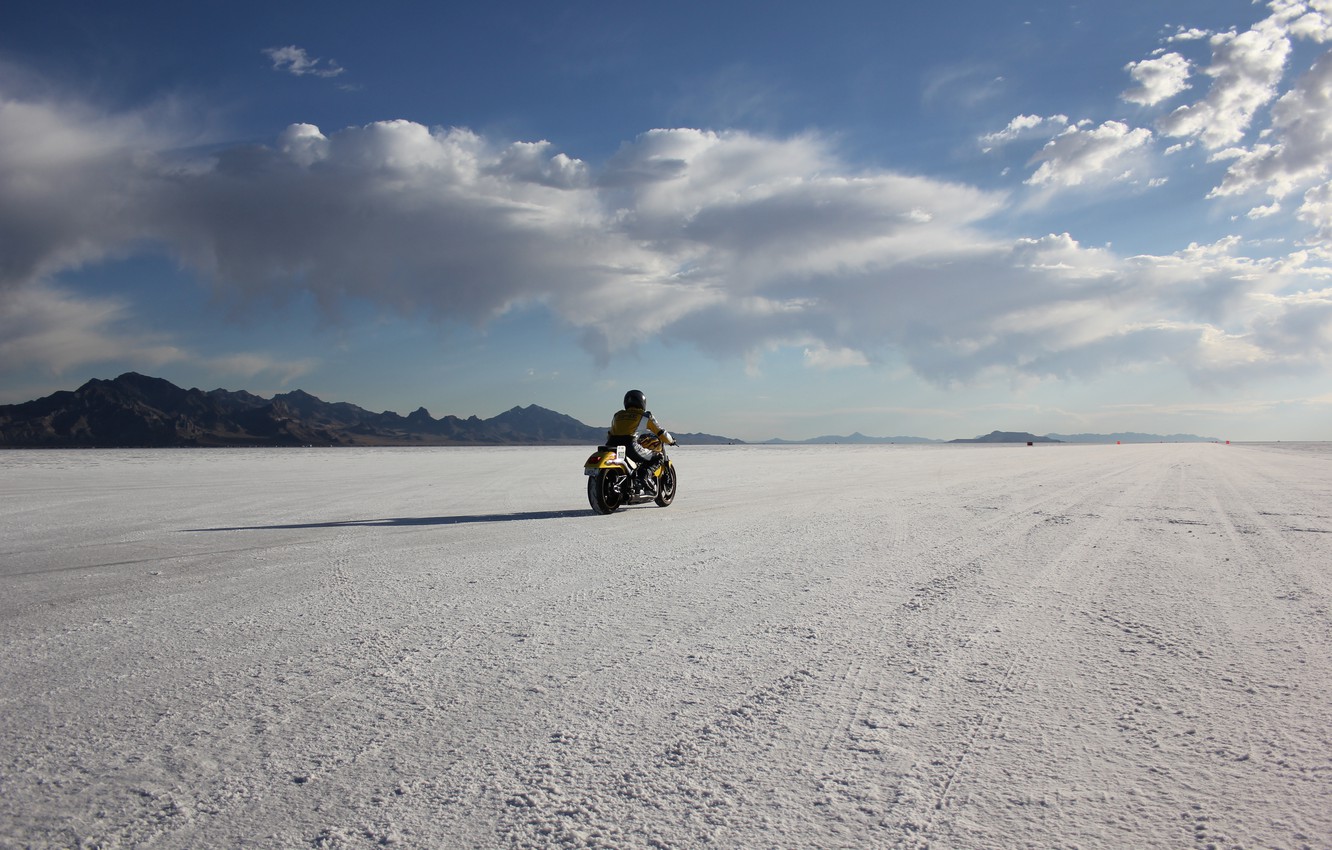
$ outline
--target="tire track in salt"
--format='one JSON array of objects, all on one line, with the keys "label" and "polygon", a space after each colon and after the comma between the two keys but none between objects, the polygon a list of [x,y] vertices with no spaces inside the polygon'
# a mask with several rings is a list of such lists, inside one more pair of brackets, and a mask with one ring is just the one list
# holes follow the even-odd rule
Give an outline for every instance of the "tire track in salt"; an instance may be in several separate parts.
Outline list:
[{"label": "tire track in salt", "polygon": [[[840,664],[825,674],[826,660],[815,659],[809,693],[795,709],[805,736],[818,739],[809,748],[814,761],[794,773],[808,780],[825,800],[821,817],[833,842],[854,834],[873,834],[893,829],[896,810],[902,806],[902,782],[912,770],[912,751],[900,745],[915,725],[901,699],[886,683],[909,675],[909,687],[928,687],[930,654],[941,652],[941,643],[959,632],[954,623],[977,617],[972,611],[987,601],[973,598],[987,591],[983,584],[988,559],[1047,522],[1050,509],[1067,504],[1088,486],[1081,479],[1052,487],[1039,471],[1030,475],[1028,488],[1015,494],[1010,480],[995,481],[993,488],[1010,504],[1001,509],[974,511],[983,520],[979,531],[955,536],[929,551],[928,562],[944,569],[915,583],[916,591],[893,603],[899,616],[884,617],[882,604],[860,612],[869,623],[852,630],[852,637],[838,646],[824,647],[822,655],[840,659]],[[996,501],[992,491],[969,489],[974,503]],[[887,647],[906,646],[910,654],[895,657]],[[916,544],[919,548],[936,537],[928,530]],[[847,619],[827,631],[847,632]],[[962,602],[960,594],[969,589],[973,594]],[[846,832],[850,822],[861,832]],[[1128,472],[1110,472],[1111,478]]]},{"label": "tire track in salt", "polygon": [[[1277,485],[1260,486],[1260,476],[1234,474],[1246,456],[1229,454],[1186,483],[1182,503],[1209,506],[1197,532],[1224,537],[1230,554],[1218,563],[1206,548],[1193,557],[1180,559],[1174,596],[1186,602],[1180,617],[1168,623],[1176,632],[1152,643],[1163,653],[1184,652],[1198,656],[1167,694],[1178,695],[1184,727],[1163,724],[1170,735],[1165,746],[1186,753],[1191,762],[1207,765],[1209,773],[1227,774],[1234,785],[1267,790],[1268,795],[1308,795],[1311,789],[1324,788],[1332,766],[1325,757],[1332,743],[1326,733],[1311,753],[1307,736],[1293,732],[1304,727],[1332,729],[1332,717],[1323,701],[1309,698],[1300,671],[1332,656],[1332,634],[1325,604],[1310,603],[1306,574],[1295,573],[1294,565],[1311,563],[1298,550],[1304,543],[1287,518],[1299,510],[1293,495]],[[1198,792],[1176,803],[1181,830],[1199,847],[1261,844],[1234,801]],[[1265,618],[1256,635],[1253,617],[1244,609],[1260,600],[1283,600],[1285,616]],[[1295,834],[1332,833],[1332,816],[1323,815],[1320,826],[1306,825]],[[1256,655],[1251,648],[1256,644],[1268,649]]]},{"label": "tire track in salt", "polygon": [[[905,783],[904,805],[894,812],[898,848],[928,848],[941,830],[950,836],[938,839],[969,844],[975,836],[955,837],[954,799],[960,786],[984,763],[977,755],[987,750],[1007,721],[1007,706],[1015,694],[1026,693],[1053,659],[1050,638],[1067,633],[1074,609],[1093,596],[1100,583],[1097,569],[1088,577],[1082,565],[1094,562],[1093,550],[1107,539],[1122,533],[1113,519],[1124,514],[1124,504],[1142,484],[1125,491],[1121,480],[1134,481],[1136,463],[1104,474],[1094,482],[1080,481],[1024,505],[1022,516],[1039,518],[1016,533],[1003,536],[986,554],[992,554],[1015,548],[1021,551],[1033,536],[1054,535],[1054,548],[1038,550],[1044,561],[1034,572],[1011,576],[1018,593],[1008,600],[1007,609],[978,619],[1002,625],[964,634],[955,649],[948,649],[940,669],[905,711],[925,713],[929,701],[962,702],[961,713],[974,719],[963,721],[950,739],[955,742],[931,758],[919,760]],[[958,634],[957,621],[967,622],[956,607],[944,621],[934,618],[920,630],[927,645],[939,647]],[[1094,520],[1065,541],[1063,529],[1082,519]],[[994,653],[1005,657],[997,677],[991,676]],[[967,684],[984,685],[979,694],[969,691]],[[1031,564],[1021,558],[1011,557],[1006,561]],[[949,676],[949,668],[963,668]]]},{"label": "tire track in salt", "polygon": [[[1126,559],[1119,582],[1151,585],[1154,597],[1138,597],[1134,609],[1125,612],[1110,593],[1086,618],[1092,638],[1100,637],[1101,702],[1114,717],[1119,740],[1113,746],[1123,781],[1146,790],[1129,815],[1151,825],[1140,832],[1168,845],[1229,846],[1235,843],[1229,817],[1230,802],[1211,798],[1205,790],[1211,774],[1233,771],[1248,755],[1229,765],[1222,756],[1229,746],[1217,747],[1218,737],[1246,741],[1250,724],[1233,718],[1246,713],[1241,704],[1221,710],[1237,693],[1223,667],[1236,657],[1236,641],[1206,594],[1215,581],[1236,582],[1256,593],[1255,574],[1232,561],[1243,542],[1231,512],[1242,500],[1220,497],[1226,485],[1217,478],[1218,466],[1180,463],[1166,470],[1151,498],[1139,507],[1149,513],[1132,518],[1144,541],[1137,558]],[[1206,767],[1185,795],[1167,779],[1178,771],[1193,773]],[[1226,534],[1233,557],[1216,558],[1204,537]],[[1141,679],[1170,681],[1147,697],[1135,683]],[[1171,571],[1156,570],[1154,553],[1169,551]],[[1155,594],[1171,601],[1169,606],[1154,604]]]},{"label": "tire track in salt", "polygon": [[[1251,815],[1253,802],[1207,794],[1208,786],[1273,788],[1271,778],[1252,772],[1251,730],[1301,728],[1294,717],[1268,722],[1263,715],[1277,714],[1284,691],[1256,689],[1219,662],[1227,656],[1269,661],[1272,653],[1253,654],[1253,634],[1237,640],[1216,616],[1215,603],[1242,603],[1245,595],[1216,585],[1212,546],[1201,539],[1211,528],[1232,526],[1228,505],[1244,505],[1244,498],[1208,497],[1225,489],[1183,464],[1163,470],[1104,510],[1102,542],[1093,544],[1108,561],[1082,584],[1069,584],[1054,628],[1039,629],[1015,646],[1017,656],[1031,661],[1010,676],[1007,687],[1017,699],[1014,710],[986,709],[957,767],[943,782],[938,813],[931,812],[898,846],[985,846],[997,835],[1022,835],[1035,846],[1104,841],[1105,828],[1131,829],[1143,846],[1226,846],[1259,842]],[[1094,810],[1104,820],[1088,822],[1047,805],[1071,790],[1040,776],[1059,776],[1062,767],[1088,795],[1095,789],[1136,788],[1136,795],[1098,801]],[[1019,732],[1063,745],[1055,749],[1072,757],[1073,764],[1044,763],[1040,750],[1024,753],[1037,759],[1034,767],[1002,761],[1007,735],[1002,734],[1010,716],[1018,718]],[[1063,655],[1094,662],[1097,676],[1084,680],[1079,701],[1054,702],[1066,716],[1050,713],[1041,694],[1026,693],[1029,683],[1047,685],[1073,673]],[[1326,781],[1326,735],[1319,752],[1292,781],[1291,795],[1307,798],[1311,791],[1297,783]],[[1251,535],[1237,531],[1234,539],[1254,546],[1255,564],[1274,563]],[[994,791],[998,786],[1028,789],[1008,802]],[[1118,737],[1092,733],[1117,716]],[[1263,582],[1243,581],[1234,566],[1227,575],[1260,594]],[[1290,836],[1292,842],[1321,830],[1305,823]],[[1294,748],[1276,759],[1281,768],[1297,760]],[[1076,565],[1075,551],[1064,550],[1058,559]],[[1198,591],[1214,587],[1219,595],[1214,601]],[[989,758],[973,758],[973,754],[998,747]],[[1097,552],[1085,551],[1086,563],[1095,564]],[[1161,560],[1173,566],[1167,573],[1158,568]],[[1143,681],[1160,682],[1143,693]],[[1241,611],[1239,624],[1252,623]],[[1047,718],[1033,729],[1032,718]],[[928,811],[923,798],[916,811]]]}]

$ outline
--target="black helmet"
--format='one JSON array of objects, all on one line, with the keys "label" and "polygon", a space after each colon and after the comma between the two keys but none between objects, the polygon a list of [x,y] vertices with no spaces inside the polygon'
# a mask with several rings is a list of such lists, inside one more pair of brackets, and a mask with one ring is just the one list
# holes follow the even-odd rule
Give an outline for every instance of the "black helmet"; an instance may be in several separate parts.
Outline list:
[{"label": "black helmet", "polygon": [[646,409],[646,399],[645,395],[642,391],[635,389],[626,393],[624,397],[624,408]]}]

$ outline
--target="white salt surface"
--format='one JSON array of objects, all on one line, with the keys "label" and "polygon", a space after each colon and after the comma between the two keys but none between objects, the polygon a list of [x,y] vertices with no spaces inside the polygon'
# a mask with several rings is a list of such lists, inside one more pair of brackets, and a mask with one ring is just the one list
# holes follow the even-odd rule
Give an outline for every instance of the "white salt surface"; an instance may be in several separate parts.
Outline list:
[{"label": "white salt surface", "polygon": [[7,847],[894,847],[1332,847],[1332,455],[1298,448],[1186,444],[1046,447],[680,447],[678,500],[596,517],[586,505],[581,465],[588,448],[0,452],[0,845]]}]

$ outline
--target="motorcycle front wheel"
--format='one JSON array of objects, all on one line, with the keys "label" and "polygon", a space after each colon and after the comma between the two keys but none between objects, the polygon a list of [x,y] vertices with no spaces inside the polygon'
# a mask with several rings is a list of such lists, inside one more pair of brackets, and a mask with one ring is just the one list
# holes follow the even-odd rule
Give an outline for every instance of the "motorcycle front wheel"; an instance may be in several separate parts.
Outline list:
[{"label": "motorcycle front wheel", "polygon": [[602,470],[588,477],[587,489],[589,502],[594,512],[604,515],[612,513],[619,509],[624,503],[625,498],[620,487],[626,474],[619,470]]},{"label": "motorcycle front wheel", "polygon": [[677,483],[676,473],[673,464],[668,462],[665,466],[657,481],[657,492],[655,501],[658,506],[665,507],[671,504],[675,496]]}]

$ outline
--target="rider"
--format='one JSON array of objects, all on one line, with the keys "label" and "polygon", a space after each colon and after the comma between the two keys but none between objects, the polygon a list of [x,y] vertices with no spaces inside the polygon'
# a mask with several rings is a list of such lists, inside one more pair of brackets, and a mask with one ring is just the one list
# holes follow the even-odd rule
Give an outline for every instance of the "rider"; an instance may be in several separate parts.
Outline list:
[{"label": "rider", "polygon": [[660,452],[646,450],[634,440],[640,424],[645,418],[648,430],[671,446],[677,442],[655,419],[646,409],[646,397],[642,391],[635,389],[626,393],[623,402],[624,408],[614,414],[607,438],[607,446],[625,446],[628,453],[638,465],[635,475],[642,481],[646,480],[663,458]]}]

